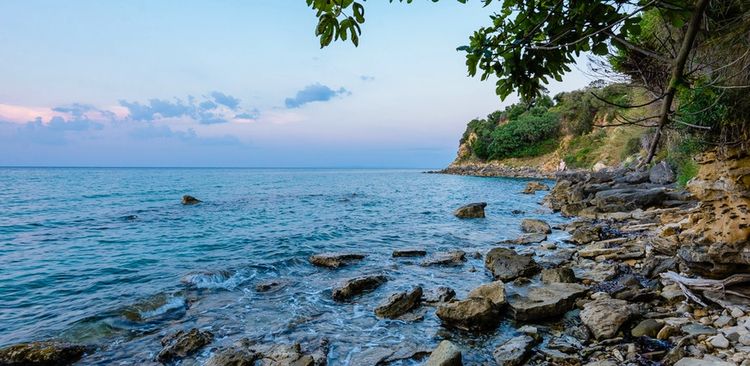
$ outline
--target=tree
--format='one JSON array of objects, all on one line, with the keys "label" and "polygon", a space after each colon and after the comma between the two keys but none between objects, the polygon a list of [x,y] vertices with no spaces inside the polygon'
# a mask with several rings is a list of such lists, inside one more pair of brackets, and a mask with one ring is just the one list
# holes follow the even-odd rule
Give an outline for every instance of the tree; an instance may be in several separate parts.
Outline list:
[{"label": "tree", "polygon": [[[605,56],[616,52],[636,54],[668,69],[668,76],[660,83],[666,86],[646,104],[661,103],[660,114],[652,118],[657,120],[655,135],[650,146],[646,164],[651,161],[658,145],[662,130],[675,120],[675,97],[680,88],[691,87],[694,82],[686,77],[696,78],[706,73],[697,72],[706,65],[697,65],[690,62],[696,53],[696,40],[701,37],[710,0],[679,1],[675,0],[482,0],[485,6],[496,5],[490,17],[491,25],[478,29],[469,39],[469,44],[457,49],[466,53],[466,65],[470,76],[478,76],[483,80],[496,77],[496,93],[502,100],[515,91],[526,101],[541,96],[544,86],[551,79],[561,81],[564,73],[570,71],[570,66],[584,53]],[[316,30],[322,48],[337,40],[350,41],[358,45],[362,25],[365,21],[365,9],[361,2],[352,0],[306,0],[308,5],[315,10],[319,20]],[[676,36],[669,35],[672,42],[678,45],[678,53],[665,54],[662,47],[644,47],[644,43],[638,41],[642,28],[643,15],[655,11],[668,29],[680,30]],[[729,7],[729,3],[740,3],[741,13],[747,10],[747,0],[714,0],[716,7]],[[746,58],[738,66],[744,66],[748,63]],[[686,72],[687,63],[694,68]],[[413,0],[398,0],[409,4]],[[456,0],[464,4],[468,0]],[[723,13],[724,18],[732,17]]]}]

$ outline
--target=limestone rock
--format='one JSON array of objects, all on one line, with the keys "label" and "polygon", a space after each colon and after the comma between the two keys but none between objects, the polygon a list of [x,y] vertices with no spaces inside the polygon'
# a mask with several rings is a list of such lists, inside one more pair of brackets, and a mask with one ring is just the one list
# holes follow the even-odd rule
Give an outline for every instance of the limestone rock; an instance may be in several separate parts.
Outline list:
[{"label": "limestone rock", "polygon": [[202,202],[202,201],[192,196],[188,195],[184,195],[181,201],[183,205],[192,205],[197,204]]},{"label": "limestone rock", "polygon": [[523,232],[530,233],[537,233],[548,234],[552,232],[550,225],[546,222],[542,220],[536,219],[524,219],[521,223],[521,228]]},{"label": "limestone rock", "polygon": [[527,194],[533,194],[537,191],[541,190],[545,191],[549,191],[551,189],[546,184],[536,181],[531,181],[526,184],[525,188],[522,193]]},{"label": "limestone rock", "polygon": [[622,325],[635,313],[634,309],[627,301],[603,297],[586,304],[580,314],[581,321],[589,328],[594,336],[599,340],[611,338],[615,336]]},{"label": "limestone rock", "polygon": [[504,240],[498,243],[501,244],[513,244],[522,245],[535,243],[539,243],[544,241],[547,239],[547,235],[543,233],[531,233],[529,234],[525,234],[515,239]]},{"label": "limestone rock", "polygon": [[646,208],[656,206],[662,203],[667,197],[665,188],[652,188],[648,189],[640,188],[621,188],[619,189],[613,189],[597,192],[594,198],[591,202],[600,212],[614,212],[631,211],[640,208]]},{"label": "limestone rock", "polygon": [[502,306],[506,302],[505,293],[505,289],[503,281],[495,281],[490,283],[482,285],[476,288],[469,292],[468,297],[471,298],[485,298],[490,300],[494,305],[498,306]]},{"label": "limestone rock", "polygon": [[352,278],[345,281],[341,284],[333,289],[332,294],[333,299],[337,301],[345,301],[350,299],[355,296],[374,290],[383,284],[387,282],[387,277],[380,275],[372,275],[370,276],[364,276]]},{"label": "limestone rock", "polygon": [[33,342],[13,345],[0,349],[0,365],[17,366],[41,366],[64,365],[71,365],[81,359],[88,350],[86,346],[65,343],[46,341],[41,342]]},{"label": "limestone rock", "polygon": [[674,182],[676,178],[675,173],[666,161],[661,161],[652,167],[649,172],[649,179],[651,183],[658,184],[669,184]]},{"label": "limestone rock", "polygon": [[642,321],[630,331],[633,337],[639,337],[644,336],[648,337],[655,338],[664,325],[664,324],[654,319],[646,319]]},{"label": "limestone rock", "polygon": [[487,330],[494,329],[500,320],[497,308],[489,299],[483,298],[470,298],[468,299],[444,304],[438,307],[436,314],[446,326],[452,327],[465,330]]},{"label": "limestone rock", "polygon": [[532,321],[559,316],[572,309],[575,304],[575,301],[587,291],[587,287],[579,284],[569,283],[552,283],[539,286],[515,287],[509,290],[507,300],[510,311],[514,319],[521,321]]},{"label": "limestone rock", "polygon": [[309,259],[310,263],[316,266],[336,269],[342,266],[348,265],[354,262],[359,261],[365,258],[365,255],[356,253],[322,253],[313,255]]},{"label": "limestone rock", "polygon": [[468,204],[457,209],[454,213],[455,216],[459,218],[485,218],[485,212],[484,208],[487,206],[487,202],[480,202],[478,203],[474,203]]},{"label": "limestone rock", "polygon": [[177,359],[186,357],[196,352],[203,347],[208,344],[213,340],[213,334],[208,331],[201,331],[196,328],[186,331],[180,330],[175,333],[168,335],[161,339],[161,343],[163,348],[155,358],[160,362],[165,363]]},{"label": "limestone rock", "polygon": [[559,268],[554,268],[542,270],[541,276],[541,280],[545,283],[576,283],[576,278],[574,272],[571,268],[565,267],[557,267]]},{"label": "limestone rock", "polygon": [[493,352],[493,356],[498,366],[515,366],[522,365],[528,356],[535,343],[534,339],[527,335],[522,335],[510,339],[498,347]]},{"label": "limestone rock", "polygon": [[456,297],[456,292],[452,289],[448,287],[444,286],[439,286],[426,292],[423,297],[423,301],[427,303],[440,303],[447,302],[451,300]]},{"label": "limestone rock", "polygon": [[494,248],[488,252],[485,258],[485,267],[491,271],[496,280],[509,281],[521,276],[528,277],[538,272],[540,268],[534,260],[531,255],[521,255],[510,249],[504,248]]},{"label": "limestone rock", "polygon": [[430,257],[421,262],[421,266],[458,266],[462,265],[466,260],[466,252],[459,250],[455,250],[455,251],[436,253]]},{"label": "limestone rock", "polygon": [[443,340],[434,351],[433,350],[425,366],[462,366],[462,359],[461,350],[453,343],[447,340]]},{"label": "limestone rock", "polygon": [[205,365],[208,366],[254,366],[256,361],[260,356],[260,355],[243,347],[232,346],[227,348],[222,349],[213,354],[207,361]]},{"label": "limestone rock", "polygon": [[422,288],[418,286],[408,292],[401,292],[393,294],[383,303],[375,309],[375,313],[378,317],[385,318],[396,318],[404,314],[418,306],[421,300],[422,294]]}]

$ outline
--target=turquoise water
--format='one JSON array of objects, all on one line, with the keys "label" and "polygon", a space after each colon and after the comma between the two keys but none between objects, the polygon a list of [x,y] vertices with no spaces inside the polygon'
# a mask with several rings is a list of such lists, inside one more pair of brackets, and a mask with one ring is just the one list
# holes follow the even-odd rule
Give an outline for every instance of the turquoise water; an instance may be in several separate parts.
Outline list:
[{"label": "turquoise water", "polygon": [[[490,280],[480,258],[471,258],[463,267],[419,267],[418,260],[391,259],[392,249],[421,246],[431,253],[454,249],[484,253],[499,240],[518,237],[521,218],[538,217],[557,224],[564,220],[538,205],[541,195],[521,195],[525,180],[424,174],[415,170],[232,169],[0,168],[0,346],[31,340],[58,338],[97,345],[100,349],[80,364],[144,363],[161,349],[157,338],[169,332],[189,327],[209,329],[217,335],[213,344],[195,357],[201,363],[213,349],[245,337],[271,342],[311,342],[324,337],[329,339],[331,364],[355,364],[359,354],[371,348],[410,342],[430,348],[446,337],[476,349],[478,360],[487,348],[512,334],[509,323],[496,332],[480,336],[463,334],[441,328],[431,309],[422,322],[410,323],[377,319],[371,310],[390,293],[419,284],[427,290],[440,285],[453,287],[461,298],[474,286]],[[339,280],[364,273],[384,273],[391,279],[385,286],[350,303],[342,304],[330,300],[331,287]],[[362,263],[334,271],[312,267],[307,261],[308,255],[327,251],[353,251],[369,255]],[[486,220],[458,220],[451,215],[456,206],[475,201],[488,201]],[[281,278],[287,286],[270,293],[255,292],[257,282]],[[192,194],[205,202],[194,206],[181,206],[181,195]]]}]

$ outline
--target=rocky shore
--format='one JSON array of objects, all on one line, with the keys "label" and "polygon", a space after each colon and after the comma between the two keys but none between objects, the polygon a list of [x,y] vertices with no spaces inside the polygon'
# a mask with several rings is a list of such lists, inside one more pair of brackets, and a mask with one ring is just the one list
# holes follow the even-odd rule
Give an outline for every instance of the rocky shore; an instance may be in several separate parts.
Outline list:
[{"label": "rocky shore", "polygon": [[[499,366],[534,365],[678,365],[750,366],[750,252],[748,218],[750,195],[750,158],[742,153],[721,156],[711,152],[700,157],[700,172],[683,190],[674,185],[675,175],[664,163],[647,170],[605,169],[595,172],[567,172],[557,175],[557,183],[543,200],[543,204],[575,219],[563,226],[551,226],[539,220],[523,220],[523,237],[502,242],[486,253],[468,253],[461,250],[433,253],[416,247],[393,252],[393,258],[425,257],[420,265],[438,271],[446,266],[463,266],[468,256],[480,256],[484,262],[487,281],[460,299],[449,286],[424,289],[418,286],[382,298],[379,306],[369,309],[374,316],[410,323],[435,315],[446,330],[475,334],[496,330],[500,321],[511,320],[516,329],[509,339],[491,349],[468,349],[444,338],[434,350],[404,343],[402,347],[369,349],[351,365],[386,365],[409,360],[433,366],[462,365],[465,354],[484,351]],[[171,364],[204,349],[212,349],[206,365],[326,365],[329,348],[326,338],[310,344],[262,344],[245,338],[228,347],[210,348],[215,335],[207,330],[189,329],[165,336],[155,361]],[[33,343],[0,349],[0,365],[72,364],[90,350],[82,346],[50,343]],[[357,300],[389,281],[388,274],[376,273],[342,279],[332,286],[331,298],[338,304]],[[332,271],[369,258],[365,253],[325,253],[309,257],[310,264]],[[476,202],[456,211],[456,215],[471,220],[483,220],[485,204]],[[568,249],[547,239],[547,233],[566,230]],[[532,181],[527,194],[544,188]],[[535,255],[521,253],[521,249],[533,247]]]},{"label": "rocky shore", "polygon": [[459,175],[489,177],[505,177],[524,178],[547,179],[555,179],[555,174],[554,170],[536,168],[528,166],[522,166],[516,167],[502,164],[495,162],[491,162],[473,163],[466,162],[462,163],[454,163],[444,169],[436,171],[429,171],[426,173]]}]

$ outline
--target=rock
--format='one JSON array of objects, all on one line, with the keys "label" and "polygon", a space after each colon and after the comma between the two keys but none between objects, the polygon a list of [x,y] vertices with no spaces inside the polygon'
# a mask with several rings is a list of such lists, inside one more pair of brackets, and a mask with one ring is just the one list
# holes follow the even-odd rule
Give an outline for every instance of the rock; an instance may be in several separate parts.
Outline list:
[{"label": "rock", "polygon": [[443,340],[434,351],[433,350],[425,366],[462,366],[462,357],[460,349],[453,343],[447,340]]},{"label": "rock", "polygon": [[522,193],[527,194],[533,194],[537,191],[541,190],[545,191],[549,191],[551,189],[546,184],[536,181],[531,181],[526,184],[525,188]]},{"label": "rock", "polygon": [[[277,366],[313,366],[316,364],[316,360],[312,355],[303,353],[299,343],[289,345],[287,344],[279,344],[270,346],[260,347],[254,350],[260,354],[259,361],[260,365]],[[318,363],[322,365],[326,363]]]},{"label": "rock", "polygon": [[186,357],[194,353],[209,343],[213,340],[213,334],[208,331],[201,331],[196,328],[186,331],[180,330],[175,333],[168,335],[161,339],[161,343],[163,348],[156,357],[157,361],[164,363],[177,359]]},{"label": "rock", "polygon": [[526,234],[514,239],[505,240],[498,243],[501,244],[513,244],[522,245],[535,243],[539,243],[544,241],[547,239],[547,235],[543,233],[532,233],[530,234]]},{"label": "rock", "polygon": [[424,260],[420,265],[425,266],[457,266],[462,265],[466,260],[466,252],[459,250],[455,250],[455,251],[436,253],[430,257]]},{"label": "rock", "polygon": [[664,325],[659,331],[656,336],[657,339],[662,340],[667,340],[674,335],[678,334],[680,330],[676,327],[671,325]]},{"label": "rock", "polygon": [[401,249],[399,250],[394,250],[392,254],[393,257],[421,257],[426,255],[427,254],[426,250],[422,249]]},{"label": "rock", "polygon": [[288,281],[279,279],[270,279],[256,284],[255,289],[258,292],[271,292],[280,290],[288,284]]},{"label": "rock", "polygon": [[613,361],[609,360],[603,360],[599,361],[596,361],[585,364],[584,366],[618,366],[618,364]]},{"label": "rock", "polygon": [[484,202],[480,202],[478,203],[471,203],[461,207],[457,209],[454,213],[455,216],[459,218],[485,218],[485,212],[484,208],[488,205]]},{"label": "rock", "polygon": [[713,335],[717,333],[715,328],[695,323],[689,323],[691,324],[686,324],[681,327],[681,331],[687,334],[692,336],[707,335]]},{"label": "rock", "polygon": [[512,317],[519,321],[532,321],[559,316],[572,309],[577,299],[587,291],[587,287],[579,284],[567,283],[552,283],[539,286],[521,287],[513,287],[508,291],[507,300]]},{"label": "rock", "polygon": [[423,301],[429,303],[438,303],[447,302],[455,298],[456,294],[454,290],[448,287],[444,286],[440,286],[431,290],[424,294]]},{"label": "rock", "polygon": [[675,173],[666,161],[661,161],[652,167],[649,172],[649,179],[651,183],[658,184],[669,184],[674,182],[676,178]]},{"label": "rock", "polygon": [[181,201],[183,205],[192,205],[197,204],[202,202],[202,201],[192,196],[188,195],[184,195]]},{"label": "rock", "polygon": [[256,361],[260,356],[260,355],[243,347],[232,346],[227,348],[222,349],[212,355],[206,362],[205,366],[254,366]]},{"label": "rock", "polygon": [[380,275],[372,275],[370,276],[364,276],[352,278],[345,281],[341,284],[333,289],[332,294],[333,299],[337,301],[345,301],[350,299],[355,296],[371,291],[379,287],[387,281],[387,277]]},{"label": "rock", "polygon": [[548,234],[552,232],[550,225],[546,222],[542,220],[536,219],[523,219],[521,223],[521,228],[523,232],[528,233],[539,233]]},{"label": "rock", "polygon": [[575,275],[572,269],[567,267],[557,267],[559,268],[554,268],[542,270],[541,276],[541,280],[545,283],[575,283],[576,279]]},{"label": "rock", "polygon": [[664,324],[654,319],[647,319],[642,321],[635,327],[631,331],[631,335],[634,337],[639,337],[644,336],[653,338],[658,336],[657,335],[664,325]]},{"label": "rock", "polygon": [[437,309],[436,314],[441,320],[443,324],[447,326],[465,330],[490,330],[495,328],[500,320],[497,308],[489,299],[483,298],[470,298],[465,300],[452,302],[441,305]]},{"label": "rock", "polygon": [[602,227],[598,226],[589,225],[585,225],[576,228],[571,234],[571,238],[568,240],[577,244],[585,244],[589,243],[593,241],[597,241],[601,239]]},{"label": "rock", "polygon": [[505,293],[504,284],[502,281],[495,281],[490,283],[482,285],[476,288],[469,292],[468,297],[471,298],[485,298],[491,301],[494,305],[499,306],[504,305],[506,301],[505,297]]},{"label": "rock", "polygon": [[669,284],[671,285],[664,286],[660,294],[661,297],[670,302],[680,301],[685,299],[684,294],[677,284]]},{"label": "rock", "polygon": [[330,268],[338,268],[342,266],[348,265],[354,262],[359,261],[365,258],[365,255],[361,254],[353,253],[322,253],[320,254],[312,255],[309,259],[310,263],[316,266]]},{"label": "rock", "polygon": [[641,208],[646,208],[656,206],[662,203],[667,198],[666,190],[662,188],[640,189],[642,188],[623,188],[619,189],[613,189],[597,192],[591,202],[600,212],[615,212],[632,211]]},{"label": "rock", "polygon": [[487,269],[491,271],[496,280],[509,281],[521,276],[527,277],[533,275],[541,269],[533,259],[531,255],[520,255],[511,249],[503,248],[494,248],[488,252],[485,258],[485,265]]},{"label": "rock", "polygon": [[718,328],[723,328],[727,326],[731,326],[734,325],[735,321],[731,316],[727,315],[721,315],[714,321],[713,325]]},{"label": "rock", "polygon": [[510,339],[498,347],[493,352],[493,356],[498,366],[515,366],[522,365],[528,356],[535,343],[534,339],[527,335],[522,335]]},{"label": "rock", "polygon": [[619,329],[636,311],[627,301],[603,297],[586,304],[580,314],[581,321],[589,328],[597,340],[608,339],[614,337]]},{"label": "rock", "polygon": [[721,334],[716,335],[708,338],[708,340],[713,347],[723,349],[728,348],[730,344],[728,339]]},{"label": "rock", "polygon": [[580,365],[580,358],[578,355],[565,353],[555,349],[543,348],[538,352],[542,355],[553,365]]},{"label": "rock", "polygon": [[722,361],[710,358],[705,357],[701,359],[689,357],[687,358],[683,358],[676,362],[673,366],[736,366],[734,363]]},{"label": "rock", "polygon": [[66,343],[46,341],[34,342],[13,345],[0,349],[0,365],[15,366],[45,366],[72,365],[82,358],[88,350],[87,346]]},{"label": "rock", "polygon": [[422,294],[422,288],[418,286],[408,292],[401,292],[393,294],[375,309],[375,313],[378,317],[385,318],[396,318],[408,312],[418,306],[421,300]]}]

